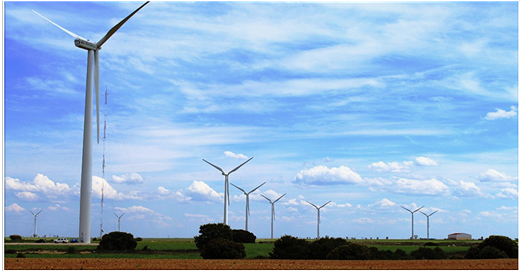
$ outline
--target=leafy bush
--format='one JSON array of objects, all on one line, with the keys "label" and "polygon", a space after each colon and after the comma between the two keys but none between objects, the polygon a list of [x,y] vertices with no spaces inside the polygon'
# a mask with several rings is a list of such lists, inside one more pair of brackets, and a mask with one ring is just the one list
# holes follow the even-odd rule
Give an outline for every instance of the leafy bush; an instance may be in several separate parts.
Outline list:
[{"label": "leafy bush", "polygon": [[211,240],[206,244],[205,244],[201,250],[201,256],[205,259],[242,259],[246,257],[245,249],[243,244],[234,242],[230,240],[222,238],[219,238]]},{"label": "leafy bush", "polygon": [[309,244],[306,240],[293,237],[289,235],[284,235],[279,239],[274,242],[273,252],[269,254],[271,259],[307,259],[310,251]]},{"label": "leafy bush", "polygon": [[309,249],[310,251],[308,259],[326,259],[327,255],[334,249],[340,246],[348,244],[346,240],[341,238],[334,238],[324,237],[326,238],[321,238],[309,244]]},{"label": "leafy bush", "polygon": [[17,258],[26,258],[25,254],[21,253],[18,253],[16,257]]},{"label": "leafy bush", "polygon": [[229,226],[222,223],[211,223],[205,224],[200,226],[199,231],[200,235],[194,237],[195,244],[199,250],[203,250],[201,249],[212,240],[220,238],[231,240],[233,239],[233,234],[231,229]]},{"label": "leafy bush", "polygon": [[137,243],[134,238],[132,234],[124,232],[110,232],[110,233],[103,235],[101,240],[97,248],[99,250],[134,250],[137,245]]},{"label": "leafy bush", "polygon": [[[503,258],[504,253],[507,258],[518,258],[518,244],[514,241],[507,237],[503,236],[491,236],[487,238],[477,246],[472,246],[468,251],[465,258],[470,259],[489,259],[492,257]],[[487,248],[489,247],[494,248],[499,251],[502,251],[503,253],[499,253],[493,249]]]},{"label": "leafy bush", "polygon": [[9,238],[14,241],[21,240],[22,240],[22,237],[19,235],[10,235]]},{"label": "leafy bush", "polygon": [[370,251],[368,247],[364,245],[350,242],[347,242],[347,244],[336,248],[327,255],[327,259],[336,260],[367,260],[371,259]]},{"label": "leafy bush", "polygon": [[416,259],[445,259],[446,255],[444,251],[438,247],[434,249],[429,248],[425,247],[420,247],[416,250],[411,252],[410,255],[411,256]]},{"label": "leafy bush", "polygon": [[141,237],[137,237],[136,239],[135,237],[135,241],[139,242],[143,240]]},{"label": "leafy bush", "polygon": [[75,254],[76,252],[76,248],[72,246],[69,246],[67,249],[66,255],[67,254]]},{"label": "leafy bush", "polygon": [[239,229],[233,229],[232,232],[232,240],[237,243],[255,243],[256,239],[256,236],[252,233],[251,232]]},{"label": "leafy bush", "polygon": [[374,260],[403,260],[409,258],[407,254],[403,250],[399,249],[398,248],[399,251],[394,252],[390,250],[378,250],[378,248],[374,247],[370,247],[369,250],[371,255],[371,259]]}]

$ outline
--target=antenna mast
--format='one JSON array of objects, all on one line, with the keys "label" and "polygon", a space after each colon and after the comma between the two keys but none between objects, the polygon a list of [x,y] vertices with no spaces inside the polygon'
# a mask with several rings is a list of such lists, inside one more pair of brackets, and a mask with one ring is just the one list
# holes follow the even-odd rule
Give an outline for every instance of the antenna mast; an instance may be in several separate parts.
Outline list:
[{"label": "antenna mast", "polygon": [[105,97],[105,102],[104,123],[103,144],[103,150],[102,171],[102,178],[101,199],[101,211],[100,232],[100,239],[102,238],[103,234],[103,217],[104,197],[105,169],[106,165],[105,160],[105,153],[106,137],[106,133],[107,113],[107,105],[108,91],[106,86]]}]

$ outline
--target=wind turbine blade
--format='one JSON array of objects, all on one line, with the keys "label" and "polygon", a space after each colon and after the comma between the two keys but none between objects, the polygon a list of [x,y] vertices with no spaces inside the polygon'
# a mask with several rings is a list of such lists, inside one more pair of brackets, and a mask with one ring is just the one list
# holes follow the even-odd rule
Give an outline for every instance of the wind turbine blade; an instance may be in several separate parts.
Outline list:
[{"label": "wind turbine blade", "polygon": [[435,211],[434,212],[430,214],[430,216],[436,213],[437,212],[439,211],[437,210]]},{"label": "wind turbine blade", "polygon": [[252,190],[247,194],[249,194],[253,192],[265,184],[267,182],[265,182],[263,183]]},{"label": "wind turbine blade", "polygon": [[319,207],[320,209],[324,207],[326,205],[332,201],[328,201],[328,202]]},{"label": "wind turbine blade", "polygon": [[125,213],[124,213],[120,216],[122,217]]},{"label": "wind turbine blade", "polygon": [[97,47],[101,47],[118,29],[127,21],[136,13],[142,8],[150,2],[148,1],[147,1],[137,9],[120,22],[108,31],[102,39],[97,42]]},{"label": "wind turbine blade", "polygon": [[87,39],[82,37],[62,27],[50,20],[45,17],[37,12],[33,10],[32,11],[44,19],[51,23],[59,28],[64,31],[71,36],[75,38],[83,39],[84,40],[89,40]]},{"label": "wind turbine blade", "polygon": [[241,191],[245,194],[247,194],[243,189],[237,186],[232,183],[229,183]]},{"label": "wind turbine blade", "polygon": [[222,174],[226,175],[224,171],[219,167],[209,162],[204,159],[201,159],[212,166],[218,170],[222,172]]},{"label": "wind turbine blade", "polygon": [[38,213],[40,213],[44,210],[40,210],[37,214],[36,212],[36,216],[40,214]]},{"label": "wind turbine blade", "polygon": [[100,127],[99,129],[100,124],[99,113],[99,50],[94,50],[94,55],[95,59],[94,64],[95,70],[94,77],[95,85],[96,91],[95,89],[96,97],[96,109],[97,127],[97,142],[99,145],[100,131]]},{"label": "wind turbine blade", "polygon": [[230,174],[235,171],[239,169],[239,168],[248,162],[255,157],[252,157],[246,161],[229,172],[228,174]]},{"label": "wind turbine blade", "polygon": [[274,201],[273,204],[279,200],[286,195],[286,193],[284,194]]},{"label": "wind turbine blade", "polygon": [[34,213],[31,211],[30,211],[33,215],[34,217]]},{"label": "wind turbine blade", "polygon": [[312,203],[308,201],[305,201],[315,207],[317,209],[319,209],[317,206]]},{"label": "wind turbine blade", "polygon": [[406,210],[412,213],[412,211],[402,206],[399,206]]},{"label": "wind turbine blade", "polygon": [[419,212],[428,217],[429,216],[425,213],[421,211],[419,211]]},{"label": "wind turbine blade", "polygon": [[261,196],[268,200],[271,204],[273,202],[268,198],[262,194],[261,195]]},{"label": "wind turbine blade", "polygon": [[413,211],[414,212],[416,212],[423,208],[425,206],[422,206]]}]

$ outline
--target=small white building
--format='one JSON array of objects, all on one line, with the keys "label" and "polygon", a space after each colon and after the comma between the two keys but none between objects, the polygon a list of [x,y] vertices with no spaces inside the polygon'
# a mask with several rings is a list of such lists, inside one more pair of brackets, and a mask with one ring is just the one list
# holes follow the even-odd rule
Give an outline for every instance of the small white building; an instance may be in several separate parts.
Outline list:
[{"label": "small white building", "polygon": [[449,240],[471,240],[471,235],[466,233],[451,233],[453,234],[449,234],[448,237]]}]

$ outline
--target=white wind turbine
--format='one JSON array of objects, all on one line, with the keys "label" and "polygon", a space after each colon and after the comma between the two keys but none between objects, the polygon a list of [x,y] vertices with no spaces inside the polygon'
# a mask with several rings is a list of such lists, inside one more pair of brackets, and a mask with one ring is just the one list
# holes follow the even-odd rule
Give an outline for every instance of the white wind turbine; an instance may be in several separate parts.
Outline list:
[{"label": "white wind turbine", "polygon": [[41,210],[35,214],[31,211],[29,211],[33,214],[34,218],[34,232],[33,237],[37,237],[37,216],[43,211]]},{"label": "white wind turbine", "polygon": [[285,193],[277,199],[273,201],[272,201],[268,198],[265,196],[261,194],[261,196],[268,200],[271,204],[272,205],[271,210],[271,239],[273,239],[273,228],[275,216],[275,211],[274,204],[279,200],[287,194]]},{"label": "white wind turbine", "polygon": [[425,213],[421,211],[418,211],[427,217],[427,239],[429,239],[429,217],[436,213],[437,212],[439,211],[437,210],[432,213],[428,215]]},{"label": "white wind turbine", "polygon": [[[92,84],[93,78],[95,83],[96,101],[97,131],[97,141],[99,144],[99,51],[103,44],[129,19],[150,1],[147,1],[124,19],[112,28],[96,43],[91,42],[87,39],[80,36],[60,26],[33,10],[33,12],[40,16],[75,38],[75,46],[88,51],[86,89],[84,124],[83,145],[80,205],[79,238],[81,243],[90,243],[91,229],[91,208],[92,186],[92,111],[93,97]],[[92,72],[94,66],[94,76]]]},{"label": "white wind turbine", "polygon": [[321,223],[320,216],[320,209],[324,207],[326,205],[332,201],[329,201],[321,206],[319,207],[312,203],[308,201],[305,201],[310,204],[316,208],[318,212],[317,213],[317,236],[318,240],[320,238],[319,229],[320,221]]},{"label": "white wind turbine", "polygon": [[225,183],[224,202],[224,224],[228,226],[228,212],[227,207],[229,203],[229,186],[228,175],[239,169],[242,166],[255,157],[252,157],[246,161],[238,166],[227,173],[224,171],[219,167],[203,159],[202,160],[215,168],[221,172],[225,177]]},{"label": "white wind turbine", "polygon": [[422,206],[413,211],[402,206],[401,207],[411,213],[412,219],[412,234],[411,239],[415,238],[414,237],[414,213],[420,210],[420,209],[424,207],[425,206]]},{"label": "white wind turbine", "polygon": [[245,222],[245,230],[248,231],[248,225],[249,207],[249,194],[250,194],[266,183],[265,181],[264,183],[263,183],[252,190],[246,193],[243,189],[231,183],[231,185],[232,185],[243,192],[245,194],[246,198],[246,205]]}]

